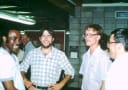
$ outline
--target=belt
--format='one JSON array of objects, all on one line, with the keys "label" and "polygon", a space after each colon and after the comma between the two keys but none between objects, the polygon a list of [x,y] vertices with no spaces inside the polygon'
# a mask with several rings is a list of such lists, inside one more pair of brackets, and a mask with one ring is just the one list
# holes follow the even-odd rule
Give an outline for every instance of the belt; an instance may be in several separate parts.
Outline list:
[{"label": "belt", "polygon": [[45,87],[33,85],[35,88],[42,89],[46,89],[47,90],[48,88],[49,87]]}]

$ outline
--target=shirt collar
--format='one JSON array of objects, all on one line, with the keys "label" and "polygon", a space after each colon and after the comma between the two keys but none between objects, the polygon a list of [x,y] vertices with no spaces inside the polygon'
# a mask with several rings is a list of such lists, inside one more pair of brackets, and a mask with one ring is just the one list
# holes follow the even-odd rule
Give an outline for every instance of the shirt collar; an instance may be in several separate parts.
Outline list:
[{"label": "shirt collar", "polygon": [[96,53],[100,52],[98,51],[102,49],[101,48],[99,45],[94,51],[92,55],[90,55],[90,48],[87,52],[88,57],[89,56],[94,56],[98,54]]}]

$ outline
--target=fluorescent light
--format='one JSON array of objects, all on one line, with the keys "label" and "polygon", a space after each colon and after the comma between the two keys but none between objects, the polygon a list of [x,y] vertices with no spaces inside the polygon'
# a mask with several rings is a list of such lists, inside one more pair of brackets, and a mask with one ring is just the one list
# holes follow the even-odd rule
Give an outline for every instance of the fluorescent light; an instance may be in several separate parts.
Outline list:
[{"label": "fluorescent light", "polygon": [[76,6],[76,3],[75,2],[71,0],[66,0],[69,2],[75,6]]},{"label": "fluorescent light", "polygon": [[5,12],[0,12],[0,18],[3,19],[16,22],[29,25],[34,25],[36,22],[34,19],[33,20],[31,16],[22,15],[12,14]]},{"label": "fluorescent light", "polygon": [[83,7],[118,7],[116,6],[122,7],[120,6],[124,7],[122,6],[128,6],[128,3],[105,3],[107,4],[99,3],[90,3],[86,4],[82,4]]}]

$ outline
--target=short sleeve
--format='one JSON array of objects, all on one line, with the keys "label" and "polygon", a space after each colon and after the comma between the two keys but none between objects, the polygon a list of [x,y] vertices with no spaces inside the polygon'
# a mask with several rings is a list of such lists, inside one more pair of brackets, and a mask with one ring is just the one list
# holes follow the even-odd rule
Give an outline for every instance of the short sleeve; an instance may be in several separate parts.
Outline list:
[{"label": "short sleeve", "polygon": [[14,60],[10,57],[12,56],[0,54],[0,81],[9,80],[11,80],[13,77],[14,65],[15,67]]}]

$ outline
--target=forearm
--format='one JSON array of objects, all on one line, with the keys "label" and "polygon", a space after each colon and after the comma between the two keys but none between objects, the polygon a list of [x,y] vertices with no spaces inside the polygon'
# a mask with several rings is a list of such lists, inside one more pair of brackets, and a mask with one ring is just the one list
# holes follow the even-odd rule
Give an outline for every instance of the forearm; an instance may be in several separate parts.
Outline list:
[{"label": "forearm", "polygon": [[102,81],[101,85],[100,90],[105,90],[104,84],[106,83],[103,81]]},{"label": "forearm", "polygon": [[61,87],[64,87],[66,85],[71,78],[71,75],[65,75],[64,79],[59,83],[63,86]]},{"label": "forearm", "polygon": [[28,80],[26,76],[26,72],[22,71],[21,72],[23,79],[24,80]]},{"label": "forearm", "polygon": [[21,71],[22,76],[24,81],[25,86],[28,88],[29,88],[33,85],[31,81],[26,77],[26,73],[23,71]]},{"label": "forearm", "polygon": [[18,90],[14,87],[14,83],[11,79],[10,81],[6,81],[2,82],[5,89],[6,90]]}]

